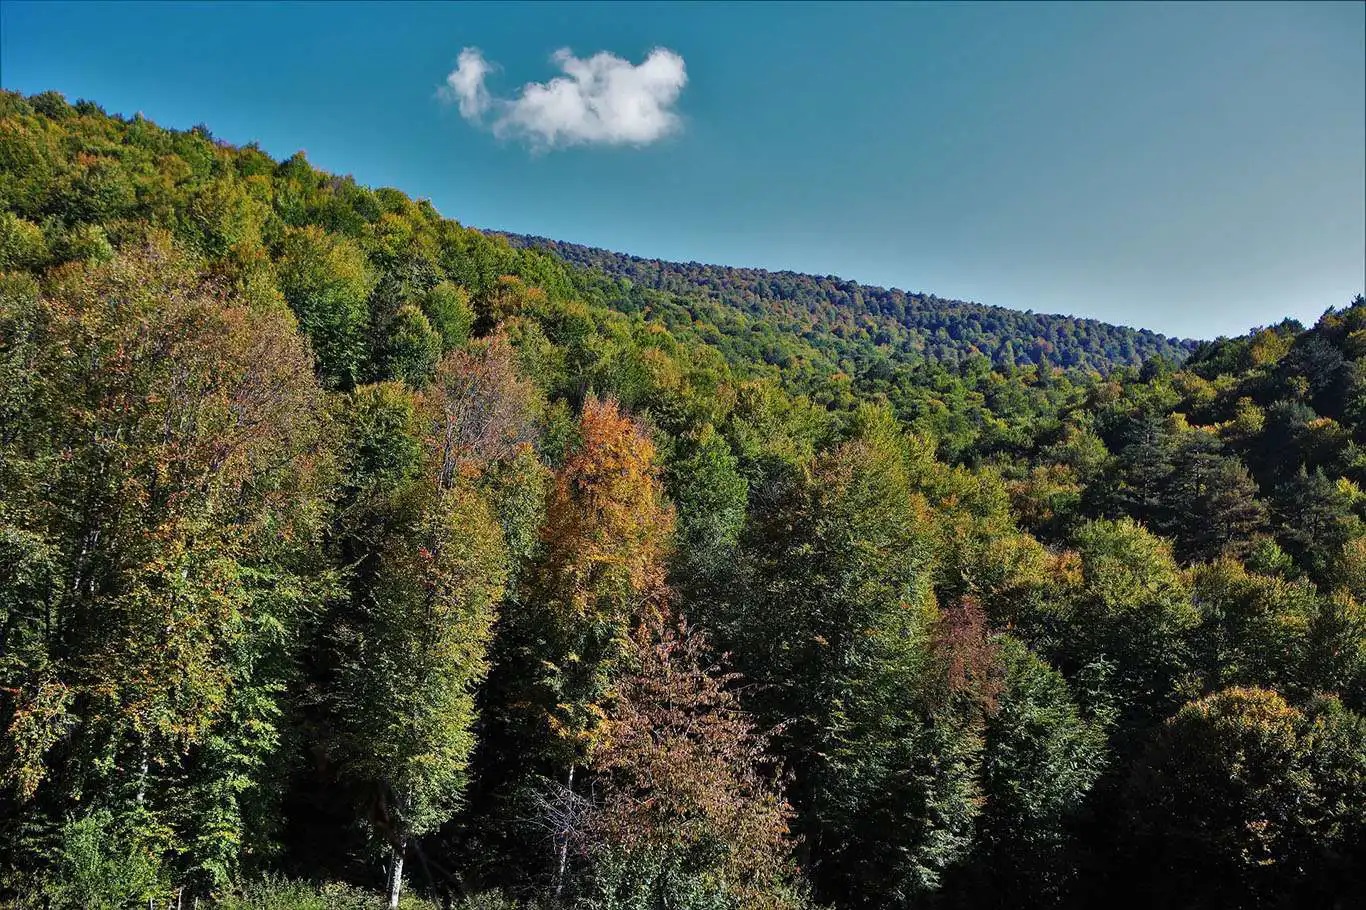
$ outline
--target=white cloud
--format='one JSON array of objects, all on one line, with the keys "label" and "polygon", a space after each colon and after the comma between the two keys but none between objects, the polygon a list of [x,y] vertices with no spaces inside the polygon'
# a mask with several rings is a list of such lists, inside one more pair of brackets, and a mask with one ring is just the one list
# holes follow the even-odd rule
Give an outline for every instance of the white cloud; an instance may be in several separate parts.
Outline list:
[{"label": "white cloud", "polygon": [[565,74],[543,83],[527,83],[513,99],[492,98],[484,81],[493,68],[476,48],[466,48],[460,53],[457,68],[449,74],[439,94],[445,100],[458,104],[462,117],[482,125],[485,113],[493,113],[488,125],[498,137],[522,140],[539,149],[578,145],[647,145],[681,128],[681,119],[673,108],[687,80],[684,58],[669,49],[656,48],[638,65],[605,51],[584,59],[574,56],[567,48],[556,52],[552,58]]},{"label": "white cloud", "polygon": [[447,76],[445,85],[439,89],[439,95],[445,100],[458,104],[461,115],[467,119],[476,119],[482,116],[488,108],[491,100],[485,85],[485,78],[492,69],[477,48],[469,47],[462,50],[457,61],[457,68]]}]

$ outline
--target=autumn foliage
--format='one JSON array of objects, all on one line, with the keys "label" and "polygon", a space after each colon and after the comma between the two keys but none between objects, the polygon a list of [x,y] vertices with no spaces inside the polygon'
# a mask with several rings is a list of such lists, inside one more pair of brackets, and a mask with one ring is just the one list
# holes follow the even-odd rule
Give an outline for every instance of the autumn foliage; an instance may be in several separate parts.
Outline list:
[{"label": "autumn foliage", "polygon": [[739,675],[717,668],[705,634],[672,617],[651,616],[631,634],[625,670],[613,688],[599,747],[589,769],[599,776],[597,803],[577,833],[577,848],[587,857],[605,853],[618,865],[596,887],[626,892],[636,889],[666,893],[686,887],[678,879],[702,879],[702,886],[746,908],[786,908],[798,905],[792,856],[795,844],[788,826],[792,811],[777,788],[766,740],[740,705],[735,690]]},{"label": "autumn foliage", "polygon": [[46,94],[0,93],[0,904],[22,910],[419,906],[585,910],[888,910],[1050,906],[1349,907],[1366,886],[1366,298],[1327,312],[1312,328],[1291,321],[1199,345],[1071,318],[1018,314],[827,278],[645,260],[479,232],[442,217],[431,203],[242,147]]}]

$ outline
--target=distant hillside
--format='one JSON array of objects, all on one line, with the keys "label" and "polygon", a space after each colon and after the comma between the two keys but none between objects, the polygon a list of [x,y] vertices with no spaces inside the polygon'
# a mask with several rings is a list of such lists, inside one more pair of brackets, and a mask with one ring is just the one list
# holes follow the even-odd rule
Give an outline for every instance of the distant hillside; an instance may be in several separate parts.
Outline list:
[{"label": "distant hillside", "polygon": [[740,309],[750,315],[778,321],[797,334],[820,333],[894,349],[902,355],[955,364],[978,352],[1001,366],[1045,363],[1065,367],[1084,367],[1106,372],[1118,366],[1134,366],[1153,356],[1184,361],[1197,342],[1088,319],[1022,312],[998,307],[867,285],[837,277],[650,259],[534,236],[498,232],[516,246],[543,248],[576,265],[594,269],[638,286],[690,298],[702,297]]}]

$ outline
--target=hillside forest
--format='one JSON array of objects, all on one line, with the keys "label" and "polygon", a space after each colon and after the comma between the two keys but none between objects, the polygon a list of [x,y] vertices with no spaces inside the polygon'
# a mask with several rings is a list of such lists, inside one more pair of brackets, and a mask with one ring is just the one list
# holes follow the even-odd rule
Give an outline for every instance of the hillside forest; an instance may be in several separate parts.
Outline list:
[{"label": "hillside forest", "polygon": [[37,908],[752,910],[1042,907],[1349,908],[1366,890],[1366,302],[1332,300],[1312,327],[1292,321],[1198,344],[1069,317],[1026,314],[810,276],[666,263],[471,230],[395,189],[371,189],[291,159],[46,94],[0,94],[0,907]]}]

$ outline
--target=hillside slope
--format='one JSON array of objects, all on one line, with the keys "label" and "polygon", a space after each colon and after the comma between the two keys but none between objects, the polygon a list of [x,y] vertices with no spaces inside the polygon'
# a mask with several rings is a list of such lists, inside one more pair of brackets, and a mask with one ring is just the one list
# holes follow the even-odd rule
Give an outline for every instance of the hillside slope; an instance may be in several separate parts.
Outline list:
[{"label": "hillside slope", "polygon": [[53,910],[197,904],[227,910],[340,906],[413,910],[597,910],[665,906],[682,910],[1001,910],[1041,906],[1339,907],[1366,887],[1366,297],[1305,326],[1292,322],[1198,346],[1179,369],[1160,359],[1108,372],[913,358],[868,334],[873,321],[834,307],[743,309],[710,294],[653,289],[444,219],[430,203],[190,131],[107,115],[96,103],[0,92],[0,908]]},{"label": "hillside slope", "polygon": [[735,307],[753,317],[763,317],[801,335],[816,333],[891,349],[902,359],[925,359],[954,364],[980,352],[999,366],[1038,364],[1091,368],[1105,373],[1116,366],[1136,365],[1153,356],[1180,361],[1193,350],[1195,342],[1090,319],[1034,313],[867,285],[836,277],[717,265],[668,262],[539,237],[499,232],[515,246],[546,249],[576,266],[595,269],[638,286],[686,297],[702,297]]}]

